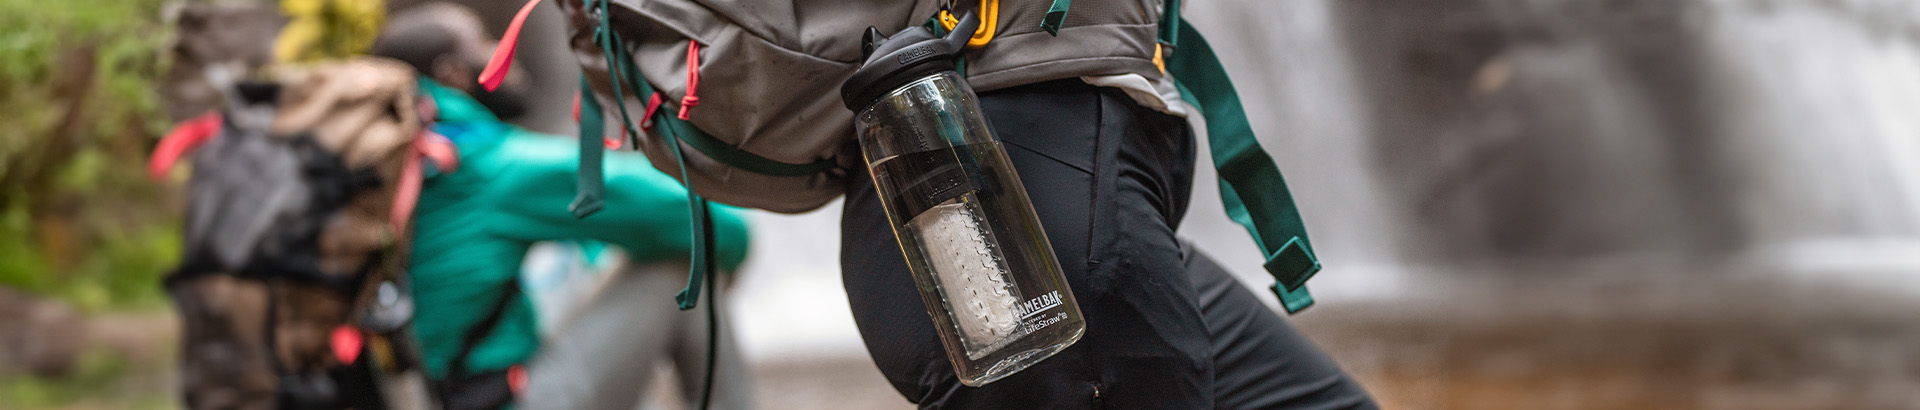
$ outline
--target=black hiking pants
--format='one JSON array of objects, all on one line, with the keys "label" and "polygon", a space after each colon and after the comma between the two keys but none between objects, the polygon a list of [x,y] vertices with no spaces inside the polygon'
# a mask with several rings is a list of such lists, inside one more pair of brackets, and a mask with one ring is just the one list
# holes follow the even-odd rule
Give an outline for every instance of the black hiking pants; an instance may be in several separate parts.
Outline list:
[{"label": "black hiking pants", "polygon": [[877,366],[901,394],[924,409],[1375,409],[1368,395],[1327,357],[1213,261],[1176,239],[1175,231],[1187,208],[1195,163],[1195,139],[1185,121],[1140,107],[1119,91],[1094,87],[1073,78],[982,93],[981,103],[996,136],[1002,140],[1037,211],[1086,320],[1086,334],[1077,344],[1026,370],[979,388],[964,386],[956,379],[869,180],[855,177],[849,184],[842,224],[843,279],[857,325]]}]

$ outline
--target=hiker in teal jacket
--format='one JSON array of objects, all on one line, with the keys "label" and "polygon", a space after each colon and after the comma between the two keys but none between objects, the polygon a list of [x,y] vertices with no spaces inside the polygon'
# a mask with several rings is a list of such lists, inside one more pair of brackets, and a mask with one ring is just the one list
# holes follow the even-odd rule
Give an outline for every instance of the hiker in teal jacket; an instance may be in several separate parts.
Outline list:
[{"label": "hiker in teal jacket", "polygon": [[[428,372],[436,381],[498,370],[529,361],[541,342],[532,303],[517,288],[522,260],[533,242],[566,239],[593,239],[619,246],[637,263],[685,258],[692,243],[686,192],[675,179],[654,169],[642,155],[610,152],[604,168],[609,182],[605,210],[583,219],[573,218],[567,207],[575,192],[577,145],[572,139],[543,135],[500,122],[487,109],[462,92],[422,78],[420,88],[439,108],[434,130],[450,138],[459,147],[460,165],[456,173],[428,173],[416,211],[412,240],[412,288],[418,308],[414,328],[423,349]],[[715,252],[723,270],[735,269],[746,255],[747,231],[742,211],[715,205]],[[510,298],[501,318],[460,362],[466,374],[450,374],[470,330],[478,327],[503,298]]]}]

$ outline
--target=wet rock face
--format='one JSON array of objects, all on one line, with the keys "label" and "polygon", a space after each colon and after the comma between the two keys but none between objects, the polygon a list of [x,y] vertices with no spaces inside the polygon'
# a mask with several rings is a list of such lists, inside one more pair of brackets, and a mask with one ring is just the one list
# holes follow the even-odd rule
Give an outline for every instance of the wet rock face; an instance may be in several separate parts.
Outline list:
[{"label": "wet rock face", "polygon": [[1446,261],[1498,258],[1540,259],[1655,250],[1712,251],[1737,247],[1743,235],[1731,214],[1721,138],[1713,131],[1713,97],[1700,80],[1711,72],[1701,57],[1699,18],[1705,11],[1698,3],[1667,0],[1602,1],[1421,1],[1371,0],[1336,3],[1375,125],[1372,154],[1389,192],[1432,241],[1414,241],[1413,257]]}]

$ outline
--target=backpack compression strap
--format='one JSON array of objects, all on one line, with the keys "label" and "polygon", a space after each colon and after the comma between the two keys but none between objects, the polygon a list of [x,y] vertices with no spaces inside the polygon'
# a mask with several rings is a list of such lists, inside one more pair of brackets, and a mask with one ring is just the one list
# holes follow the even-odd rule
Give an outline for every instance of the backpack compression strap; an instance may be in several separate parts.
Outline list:
[{"label": "backpack compression strap", "polygon": [[1179,40],[1177,51],[1166,57],[1166,69],[1175,79],[1183,99],[1198,109],[1206,122],[1210,151],[1220,178],[1220,192],[1228,216],[1248,230],[1267,259],[1263,266],[1278,281],[1272,288],[1288,312],[1294,313],[1311,306],[1314,302],[1304,283],[1322,268],[1312,250],[1302,218],[1274,161],[1260,146],[1226,71],[1204,38],[1178,15],[1178,1],[1169,1],[1162,25],[1162,40],[1170,45]]}]

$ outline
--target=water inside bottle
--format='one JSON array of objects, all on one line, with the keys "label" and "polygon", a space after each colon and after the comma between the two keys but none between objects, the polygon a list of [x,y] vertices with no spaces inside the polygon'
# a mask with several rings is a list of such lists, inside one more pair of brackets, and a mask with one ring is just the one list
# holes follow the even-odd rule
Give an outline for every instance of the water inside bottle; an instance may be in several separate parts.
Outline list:
[{"label": "water inside bottle", "polygon": [[1013,373],[1046,358],[1078,340],[1085,327],[1048,242],[999,142],[982,142],[889,156],[873,162],[869,167],[923,297],[948,349],[963,382],[977,386]]}]

